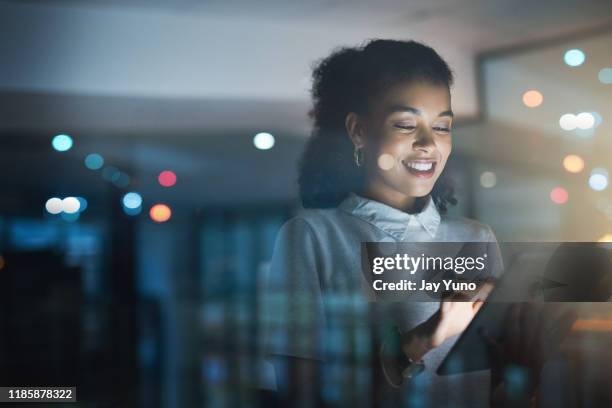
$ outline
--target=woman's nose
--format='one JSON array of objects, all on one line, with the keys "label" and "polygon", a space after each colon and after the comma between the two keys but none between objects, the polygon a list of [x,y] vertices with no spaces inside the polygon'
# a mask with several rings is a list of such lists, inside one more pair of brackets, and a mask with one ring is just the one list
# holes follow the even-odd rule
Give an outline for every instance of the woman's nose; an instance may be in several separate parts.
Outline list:
[{"label": "woman's nose", "polygon": [[431,133],[425,130],[421,130],[423,131],[418,132],[413,144],[413,149],[423,151],[428,153],[432,151],[435,147],[433,136]]}]

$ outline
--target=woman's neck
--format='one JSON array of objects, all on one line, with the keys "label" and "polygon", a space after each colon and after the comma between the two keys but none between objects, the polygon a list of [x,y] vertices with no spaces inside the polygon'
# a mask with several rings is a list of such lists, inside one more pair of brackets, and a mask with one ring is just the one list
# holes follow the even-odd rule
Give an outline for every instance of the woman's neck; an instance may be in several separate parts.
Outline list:
[{"label": "woman's neck", "polygon": [[419,212],[422,208],[423,204],[423,200],[419,200],[417,197],[409,196],[396,190],[391,189],[370,184],[365,187],[360,193],[363,197],[371,199],[408,213],[412,213]]}]

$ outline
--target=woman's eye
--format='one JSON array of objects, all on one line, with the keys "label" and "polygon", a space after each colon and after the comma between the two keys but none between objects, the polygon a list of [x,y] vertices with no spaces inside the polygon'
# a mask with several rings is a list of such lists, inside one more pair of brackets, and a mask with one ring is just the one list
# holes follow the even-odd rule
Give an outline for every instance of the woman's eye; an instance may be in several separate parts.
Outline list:
[{"label": "woman's eye", "polygon": [[441,133],[448,133],[452,130],[448,127],[444,127],[441,126],[437,127],[433,127],[434,131]]},{"label": "woman's eye", "polygon": [[412,130],[416,129],[416,127],[415,125],[411,125],[397,124],[396,127],[405,130]]}]

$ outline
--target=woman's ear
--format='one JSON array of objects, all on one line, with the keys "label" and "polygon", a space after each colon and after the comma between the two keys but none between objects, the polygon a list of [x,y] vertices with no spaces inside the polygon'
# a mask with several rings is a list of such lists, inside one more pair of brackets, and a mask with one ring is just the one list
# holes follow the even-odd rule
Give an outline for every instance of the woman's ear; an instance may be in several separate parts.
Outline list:
[{"label": "woman's ear", "polygon": [[363,123],[361,119],[357,113],[353,112],[349,112],[346,117],[345,122],[345,126],[347,133],[351,140],[353,144],[356,148],[362,148],[365,144],[365,133]]}]

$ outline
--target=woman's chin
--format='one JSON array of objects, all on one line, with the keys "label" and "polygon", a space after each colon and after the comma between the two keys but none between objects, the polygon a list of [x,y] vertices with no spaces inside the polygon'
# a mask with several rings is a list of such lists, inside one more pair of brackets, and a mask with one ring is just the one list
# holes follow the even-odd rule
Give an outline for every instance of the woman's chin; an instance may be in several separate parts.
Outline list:
[{"label": "woman's chin", "polygon": [[421,198],[426,196],[430,194],[433,189],[433,185],[429,185],[425,186],[412,186],[411,188],[405,189],[404,193],[409,196],[417,198]]}]

